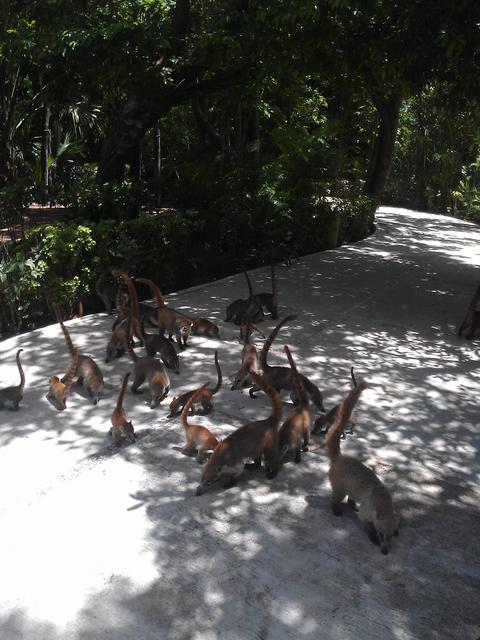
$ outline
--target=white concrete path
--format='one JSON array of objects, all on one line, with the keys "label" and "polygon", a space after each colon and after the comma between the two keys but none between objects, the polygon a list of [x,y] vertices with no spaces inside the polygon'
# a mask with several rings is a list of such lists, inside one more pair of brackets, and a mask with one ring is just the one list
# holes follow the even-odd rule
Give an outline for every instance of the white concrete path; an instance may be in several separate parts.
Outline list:
[{"label": "white concrete path", "polygon": [[[281,315],[298,312],[298,320],[285,327],[271,350],[270,362],[284,363],[283,344],[290,344],[300,369],[322,388],[327,408],[344,397],[349,388],[349,367],[370,383],[356,410],[356,432],[341,443],[343,448],[373,466],[392,490],[402,517],[401,534],[387,557],[372,546],[352,513],[338,519],[331,514],[322,436],[298,466],[288,462],[273,482],[252,471],[237,488],[194,496],[201,468],[178,451],[184,440],[178,419],[166,420],[168,402],[151,412],[141,396],[127,395],[126,408],[139,436],[137,443],[114,450],[106,434],[121,375],[131,367],[126,357],[104,366],[107,395],[96,407],[74,392],[64,413],[56,412],[46,400],[47,376],[66,370],[68,358],[63,338],[56,325],[0,342],[0,387],[17,379],[14,354],[21,346],[28,385],[19,412],[0,411],[0,640],[295,640],[299,639],[366,640],[477,640],[480,635],[479,399],[480,393],[479,342],[468,343],[455,335],[480,276],[480,229],[466,222],[405,210],[381,208],[376,235],[354,245],[306,257],[288,269],[279,269]],[[230,391],[228,382],[239,362],[238,328],[222,322],[227,301],[246,294],[243,274],[169,296],[170,304],[220,321],[221,341],[196,338],[182,357],[182,373],[171,378],[174,393],[215,379],[213,353],[217,347],[226,380],[212,414],[200,419],[220,436],[254,417],[268,414],[266,399]],[[101,360],[112,318],[99,314],[68,323],[75,344]],[[268,267],[252,273],[259,289],[269,289]],[[269,320],[263,325],[268,331],[276,324]]]}]

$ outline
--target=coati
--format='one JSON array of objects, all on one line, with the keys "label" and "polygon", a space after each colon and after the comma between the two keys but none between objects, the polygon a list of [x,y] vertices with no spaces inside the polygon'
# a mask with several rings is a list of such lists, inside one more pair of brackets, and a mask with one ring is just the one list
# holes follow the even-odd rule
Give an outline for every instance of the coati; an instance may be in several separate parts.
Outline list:
[{"label": "coati", "polygon": [[200,390],[195,390],[187,392],[177,397],[174,397],[170,404],[168,418],[172,417],[178,413],[192,397],[195,393],[196,397],[195,402],[189,404],[194,415],[195,411],[195,403],[201,404],[206,415],[208,413],[213,409],[212,398],[221,388],[222,384],[222,374],[218,360],[218,351],[215,351],[214,361],[217,372],[217,384],[213,389],[209,389],[205,384]]},{"label": "coati", "polygon": [[262,308],[252,300],[253,294],[249,278],[246,272],[244,272],[249,290],[249,297],[246,299],[238,299],[229,304],[227,308],[225,321],[237,324],[242,324],[248,322],[261,322],[264,318],[264,314]]},{"label": "coati", "polygon": [[259,372],[259,365],[258,354],[256,346],[250,342],[251,328],[255,325],[246,324],[247,329],[244,335],[244,345],[242,351],[242,362],[240,368],[236,374],[230,390],[239,390],[246,386],[251,386],[253,383],[250,374],[251,369],[257,373]]},{"label": "coati", "polygon": [[365,526],[370,538],[375,544],[379,544],[382,553],[387,555],[392,536],[398,535],[397,521],[390,493],[373,471],[355,458],[342,454],[340,450],[340,436],[351,415],[352,411],[362,392],[367,386],[365,382],[361,382],[349,392],[347,397],[340,406],[336,419],[327,436],[326,452],[330,462],[329,477],[332,489],[331,504],[334,515],[342,515],[342,501],[348,495],[348,503],[355,509],[359,502],[358,516]]},{"label": "coati", "polygon": [[[271,266],[271,271],[272,293],[267,292],[255,294],[251,294],[251,301],[261,309],[266,308],[271,314],[272,319],[278,319],[278,296],[275,273],[274,263],[272,259]],[[247,272],[244,272],[246,277],[250,292],[252,292],[252,289],[249,277]]]},{"label": "coati", "polygon": [[243,473],[245,466],[244,459],[254,459],[253,467],[261,466],[262,455],[265,463],[266,478],[272,479],[277,475],[280,465],[278,443],[278,427],[282,414],[283,405],[279,396],[273,388],[267,384],[266,380],[252,371],[251,375],[258,387],[262,389],[270,399],[272,407],[270,416],[265,419],[255,421],[241,427],[228,436],[215,448],[211,457],[204,467],[200,483],[196,491],[197,496],[203,494],[208,486],[220,480],[224,481],[224,488],[233,486]]},{"label": "coati", "polygon": [[129,337],[132,341],[134,335],[139,340],[141,345],[143,345],[142,333],[141,330],[138,298],[135,287],[129,275],[125,272],[112,270],[112,274],[123,281],[126,285],[129,291],[130,305]]},{"label": "coati", "polygon": [[57,410],[62,411],[66,409],[66,400],[69,394],[78,365],[78,351],[75,347],[72,354],[71,366],[68,371],[61,380],[56,376],[51,376],[49,379],[49,390],[47,394],[47,398],[52,401]]},{"label": "coati", "polygon": [[[89,356],[79,354],[77,369],[75,373],[78,382],[88,393],[94,405],[96,405],[103,394],[104,388],[104,382],[101,370],[94,360]],[[74,347],[70,335],[63,322],[58,305],[54,304],[53,306],[55,314],[64,335],[69,352],[73,359]]]},{"label": "coati", "polygon": [[152,280],[144,278],[137,278],[137,282],[143,283],[149,286],[155,297],[157,305],[157,313],[159,329],[162,335],[167,330],[169,339],[175,334],[177,342],[180,348],[184,349],[187,343],[188,338],[191,332],[192,323],[186,316],[166,307],[162,294],[158,286]]},{"label": "coati", "polygon": [[167,368],[171,369],[178,375],[180,371],[180,363],[179,358],[173,343],[163,336],[156,334],[150,334],[146,332],[144,326],[145,318],[142,316],[140,323],[142,336],[147,355],[153,357],[158,353],[160,354],[160,358]]},{"label": "coati", "polygon": [[298,399],[298,404],[294,406],[293,410],[287,419],[280,428],[279,433],[279,441],[280,459],[282,460],[288,451],[294,449],[294,459],[295,463],[301,463],[301,451],[305,452],[309,450],[310,431],[311,421],[309,406],[309,399],[303,387],[303,385],[289,348],[285,344],[284,348],[288,358],[292,372],[293,379]]},{"label": "coati", "polygon": [[477,310],[477,306],[480,299],[480,285],[479,285],[469,305],[466,316],[461,325],[458,332],[458,336],[461,337],[463,332],[468,331],[464,337],[468,340],[473,339],[477,333],[480,333],[480,310]]},{"label": "coati", "polygon": [[129,334],[130,336],[130,317],[127,317],[115,328],[110,337],[106,347],[105,363],[107,363],[113,360],[113,359],[121,357],[125,352],[125,345],[130,342]]},{"label": "coati", "polygon": [[116,278],[112,277],[112,273],[108,270],[104,270],[95,282],[95,291],[102,301],[105,307],[106,313],[111,314],[113,311],[117,304],[128,305],[128,293],[120,287]]},{"label": "coati", "polygon": [[25,384],[25,377],[20,358],[20,354],[24,349],[19,349],[16,354],[16,362],[20,377],[20,383],[17,385],[6,387],[0,390],[0,409],[4,408],[6,404],[10,405],[10,410],[18,410],[21,401],[23,397],[23,392]]},{"label": "coati", "polygon": [[203,385],[200,389],[195,390],[190,396],[183,408],[181,414],[181,420],[185,431],[186,443],[182,449],[182,453],[189,456],[197,455],[197,462],[201,463],[208,451],[213,451],[219,443],[216,437],[205,427],[201,425],[188,424],[188,414],[194,403],[200,401],[201,396],[207,385]]},{"label": "coati", "polygon": [[116,406],[112,413],[111,420],[112,427],[109,431],[109,433],[112,437],[114,444],[118,446],[121,441],[123,435],[130,443],[135,442],[135,438],[134,429],[131,421],[128,421],[123,406],[123,402],[130,373],[130,372],[125,374],[118,396]]},{"label": "coati", "polygon": [[[328,412],[319,416],[314,423],[314,428],[312,429],[312,433],[319,433],[326,434],[336,419],[341,404],[337,404]],[[355,424],[350,418],[348,422],[349,429],[344,429],[340,437],[344,439],[346,433],[353,434],[353,431]],[[354,369],[352,366],[350,372],[354,389],[357,385],[357,383],[354,374]]]},{"label": "coati", "polygon": [[170,388],[170,381],[167,373],[162,363],[153,357],[148,356],[139,358],[127,341],[126,347],[131,358],[134,364],[133,371],[134,380],[131,386],[132,393],[143,393],[137,389],[142,385],[145,380],[148,380],[150,387],[150,401],[149,405],[152,410],[168,395]]},{"label": "coati", "polygon": [[219,338],[219,330],[218,326],[206,318],[202,318],[186,316],[191,321],[192,325],[191,331],[193,335],[201,335],[209,337]]},{"label": "coati", "polygon": [[[270,366],[267,362],[267,357],[268,351],[276,336],[283,325],[297,317],[296,315],[291,315],[280,321],[274,329],[264,344],[260,354],[260,365],[267,382],[278,392],[282,390],[287,390],[292,392],[292,399],[295,403],[295,392],[291,367]],[[306,376],[299,374],[300,379],[306,392],[314,404],[324,413],[322,394],[316,385],[309,380]],[[253,393],[259,390],[255,385],[250,388],[249,393],[250,397],[255,397]]]}]

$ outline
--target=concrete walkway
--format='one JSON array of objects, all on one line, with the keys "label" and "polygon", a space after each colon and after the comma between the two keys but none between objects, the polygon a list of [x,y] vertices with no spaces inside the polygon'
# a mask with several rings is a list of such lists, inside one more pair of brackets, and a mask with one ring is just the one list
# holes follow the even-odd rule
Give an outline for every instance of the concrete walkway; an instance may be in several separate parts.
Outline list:
[{"label": "concrete walkway", "polygon": [[[284,363],[283,343],[291,346],[299,368],[322,388],[327,409],[342,399],[349,389],[349,366],[370,383],[356,410],[356,432],[342,441],[342,448],[375,468],[393,494],[401,516],[401,532],[388,557],[372,546],[353,513],[337,518],[331,514],[323,437],[319,436],[299,466],[289,461],[272,482],[258,472],[246,473],[240,486],[195,497],[201,467],[178,451],[184,440],[178,419],[166,420],[168,401],[152,412],[142,397],[127,393],[125,405],[139,437],[136,444],[115,449],[107,437],[110,416],[122,375],[131,367],[127,357],[102,366],[107,383],[105,398],[95,407],[76,391],[70,396],[66,412],[57,412],[45,399],[48,377],[69,367],[63,336],[55,325],[0,343],[0,388],[17,380],[14,354],[21,346],[28,387],[19,412],[0,411],[0,640],[332,640],[477,640],[480,635],[479,399],[480,395],[480,341],[469,343],[455,336],[480,275],[480,229],[465,222],[406,210],[381,208],[376,235],[354,245],[302,258],[290,268],[279,269],[280,316],[298,312],[298,319],[284,327],[270,354],[270,363]],[[213,353],[217,348],[225,380],[212,414],[199,419],[220,437],[269,409],[266,400],[230,390],[229,379],[241,361],[237,327],[222,321],[228,300],[247,294],[243,274],[170,296],[169,304],[219,321],[221,341],[195,337],[182,357],[182,373],[171,376],[173,393],[215,380]],[[75,344],[101,361],[112,318],[100,314],[67,323]],[[252,273],[259,290],[269,288],[268,267]],[[276,324],[268,320],[264,325],[266,332]]]}]

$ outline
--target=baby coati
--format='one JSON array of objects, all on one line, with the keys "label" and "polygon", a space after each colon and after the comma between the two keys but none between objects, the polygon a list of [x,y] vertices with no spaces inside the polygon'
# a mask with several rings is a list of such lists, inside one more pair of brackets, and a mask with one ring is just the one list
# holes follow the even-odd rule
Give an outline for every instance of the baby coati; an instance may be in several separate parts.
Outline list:
[{"label": "baby coati", "polygon": [[163,336],[156,334],[150,334],[145,331],[144,327],[145,317],[142,317],[140,324],[142,336],[147,355],[153,357],[154,357],[158,352],[162,361],[166,367],[172,370],[178,375],[180,371],[180,363],[179,358],[173,343]]},{"label": "baby coati", "polygon": [[287,419],[282,425],[279,431],[279,439],[280,459],[282,460],[288,451],[294,449],[294,459],[295,463],[301,463],[301,451],[305,452],[309,450],[310,431],[311,421],[309,406],[309,399],[303,387],[303,384],[288,346],[284,347],[288,358],[292,372],[298,403],[294,406],[293,410]]},{"label": "baby coati", "polygon": [[206,389],[206,384],[199,389],[195,390],[190,396],[183,408],[181,414],[181,420],[185,431],[186,443],[182,449],[182,453],[189,456],[197,455],[197,462],[201,463],[206,455],[208,451],[213,451],[219,443],[217,439],[206,427],[199,425],[189,424],[188,419],[188,414],[191,408],[193,408],[195,402],[199,402],[201,397],[202,392]]},{"label": "baby coati", "polygon": [[25,377],[20,358],[20,354],[24,349],[19,349],[16,354],[16,362],[20,377],[20,383],[17,385],[6,387],[0,390],[0,409],[5,408],[5,405],[9,405],[8,408],[12,410],[18,410],[21,401],[23,397],[23,392],[25,384]]},{"label": "baby coati", "polygon": [[[314,428],[312,429],[312,433],[317,433],[326,434],[336,419],[341,404],[337,404],[328,412],[319,416],[314,423]],[[353,434],[355,424],[352,420],[348,420],[348,431],[346,427],[341,434],[341,438],[344,439],[346,433]],[[354,374],[354,369],[352,366],[350,372],[354,388],[357,384]]]},{"label": "baby coati", "polygon": [[[260,354],[260,365],[266,380],[276,391],[287,390],[291,392],[292,399],[295,404],[295,391],[291,367],[270,366],[267,362],[267,357],[268,351],[276,336],[283,325],[297,317],[296,315],[291,315],[280,321],[274,329],[264,344]],[[306,376],[299,374],[303,387],[313,403],[324,413],[322,395],[317,386],[309,380]],[[256,397],[252,394],[260,389],[254,385],[249,391],[250,397]]]},{"label": "baby coati", "polygon": [[168,418],[175,416],[195,394],[196,398],[195,402],[190,403],[193,415],[195,412],[195,403],[202,404],[204,414],[208,413],[213,409],[212,398],[221,388],[222,384],[222,374],[218,360],[218,353],[216,350],[214,358],[217,372],[217,384],[213,389],[209,389],[205,384],[200,390],[195,390],[187,392],[177,397],[174,397],[170,404]]},{"label": "baby coati", "polygon": [[[79,354],[77,369],[75,373],[78,382],[88,393],[94,405],[96,405],[103,394],[104,388],[104,380],[100,368],[93,359],[89,356]],[[71,357],[73,358],[74,347],[69,333],[63,322],[58,305],[54,304],[53,306],[57,320],[61,327]]]},{"label": "baby coati", "polygon": [[144,283],[150,288],[154,295],[157,305],[157,314],[159,330],[162,336],[166,329],[170,340],[174,334],[178,344],[181,349],[185,348],[192,329],[192,323],[187,317],[173,309],[167,308],[161,292],[159,288],[152,280],[144,278],[137,278],[137,282]]},{"label": "baby coati", "polygon": [[350,456],[343,455],[340,450],[340,436],[351,415],[353,409],[361,393],[367,386],[364,381],[351,390],[347,397],[340,406],[336,419],[327,436],[326,452],[330,462],[329,477],[332,489],[331,502],[332,510],[335,515],[342,515],[342,501],[348,495],[348,503],[355,509],[359,502],[358,516],[365,526],[370,538],[375,544],[379,544],[382,553],[387,555],[392,536],[398,535],[397,520],[393,507],[392,499],[389,492],[374,472],[357,459]]},{"label": "baby coati", "polygon": [[[274,264],[272,260],[271,267],[271,273],[272,291],[271,293],[265,292],[251,295],[251,302],[258,306],[262,311],[265,307],[271,314],[272,319],[278,319],[278,297]],[[247,271],[245,274],[250,292],[252,291],[250,280]]]},{"label": "baby coati", "polygon": [[477,333],[480,333],[480,311],[476,309],[480,298],[480,285],[476,291],[469,305],[466,316],[459,329],[458,334],[460,338],[464,332],[467,331],[465,338],[469,340],[473,339]]},{"label": "baby coati", "polygon": [[264,314],[262,308],[252,300],[253,294],[250,281],[246,272],[244,272],[249,289],[249,297],[246,299],[238,299],[233,301],[227,308],[225,322],[232,322],[238,325],[248,323],[261,322],[264,318]]},{"label": "baby coati", "polygon": [[231,390],[239,390],[246,386],[251,386],[253,383],[249,372],[252,370],[258,373],[259,369],[259,365],[258,354],[256,346],[250,342],[251,330],[254,325],[246,324],[247,329],[244,334],[244,345],[242,351],[242,362],[240,368],[236,374],[232,385]]},{"label": "baby coati", "polygon": [[218,481],[222,481],[225,488],[233,486],[243,473],[246,459],[253,459],[254,463],[250,466],[259,467],[264,456],[266,478],[274,478],[277,474],[280,466],[277,429],[282,415],[282,401],[273,388],[266,383],[265,378],[258,375],[252,371],[251,375],[255,383],[264,391],[271,401],[272,408],[270,416],[263,420],[258,420],[241,427],[228,436],[215,448],[211,457],[204,467],[200,483],[196,491],[197,496],[202,495],[208,486]]},{"label": "baby coati", "polygon": [[56,376],[51,376],[49,379],[49,390],[46,397],[50,400],[57,410],[61,411],[66,409],[66,400],[70,392],[77,368],[78,364],[78,351],[75,347],[72,356],[71,366],[65,376],[61,380]]},{"label": "baby coati", "polygon": [[118,395],[116,406],[111,415],[111,421],[112,427],[109,431],[115,445],[119,446],[123,436],[130,442],[135,442],[135,438],[134,429],[131,421],[128,421],[123,405],[124,398],[130,373],[128,372],[124,376],[121,388]]},{"label": "baby coati", "polygon": [[108,314],[112,313],[117,304],[124,305],[128,305],[128,292],[121,286],[119,286],[118,281],[109,270],[106,270],[101,273],[95,284],[95,291],[102,301]]},{"label": "baby coati", "polygon": [[133,382],[131,386],[132,393],[143,393],[137,389],[147,380],[150,387],[150,400],[149,405],[152,410],[168,395],[170,388],[170,381],[167,373],[162,363],[153,357],[148,356],[139,358],[127,341],[126,348],[134,364],[133,371]]}]

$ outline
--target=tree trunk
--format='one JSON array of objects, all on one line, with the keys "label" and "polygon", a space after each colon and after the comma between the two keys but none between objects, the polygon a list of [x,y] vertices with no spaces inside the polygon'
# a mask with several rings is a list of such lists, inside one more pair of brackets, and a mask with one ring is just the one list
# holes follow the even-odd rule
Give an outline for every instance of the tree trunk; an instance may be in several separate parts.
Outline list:
[{"label": "tree trunk", "polygon": [[158,123],[154,129],[154,152],[153,175],[154,188],[155,200],[155,205],[157,208],[161,206],[161,133],[160,126]]},{"label": "tree trunk", "polygon": [[399,114],[401,103],[401,97],[398,95],[387,98],[375,98],[374,103],[378,111],[380,118],[379,126],[373,147],[369,163],[366,180],[363,191],[365,195],[373,197],[379,197],[383,192],[391,163],[398,125]]},{"label": "tree trunk", "polygon": [[41,147],[40,163],[41,175],[41,183],[42,199],[44,203],[48,200],[48,196],[50,184],[50,176],[48,160],[51,154],[50,143],[50,118],[51,112],[48,103],[43,103],[42,124]]}]

